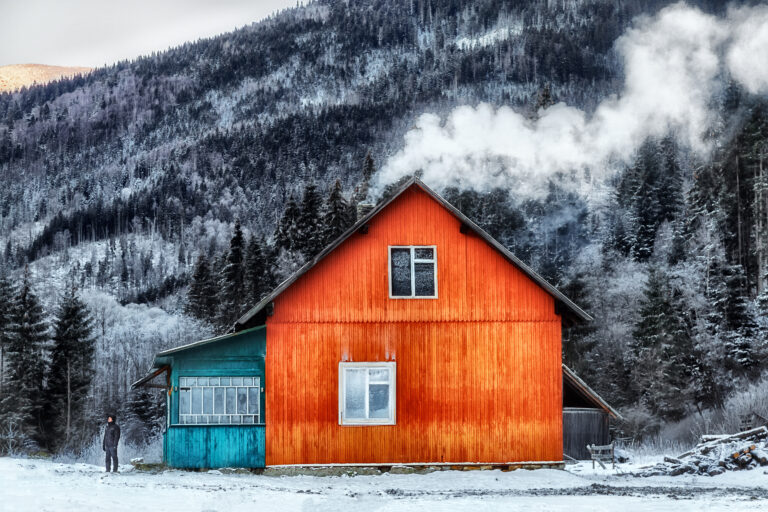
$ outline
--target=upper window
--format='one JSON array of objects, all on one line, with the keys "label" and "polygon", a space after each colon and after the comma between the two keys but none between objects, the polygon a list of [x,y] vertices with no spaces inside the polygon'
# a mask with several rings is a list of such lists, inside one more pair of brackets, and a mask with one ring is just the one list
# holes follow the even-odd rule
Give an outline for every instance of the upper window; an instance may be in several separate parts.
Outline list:
[{"label": "upper window", "polygon": [[339,370],[339,397],[340,425],[395,425],[395,362],[385,362],[383,363],[340,363]]},{"label": "upper window", "polygon": [[260,409],[260,377],[179,377],[179,424],[261,424]]},{"label": "upper window", "polygon": [[437,298],[437,285],[436,246],[389,246],[389,286],[390,298]]}]

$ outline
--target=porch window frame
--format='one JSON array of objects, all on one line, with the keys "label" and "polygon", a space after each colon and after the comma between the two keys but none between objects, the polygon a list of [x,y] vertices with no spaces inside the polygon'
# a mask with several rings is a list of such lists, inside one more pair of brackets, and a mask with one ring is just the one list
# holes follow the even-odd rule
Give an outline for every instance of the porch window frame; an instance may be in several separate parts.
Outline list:
[{"label": "porch window frame", "polygon": [[[263,376],[259,375],[196,375],[179,375],[178,380],[178,401],[176,422],[171,426],[244,426],[263,425],[262,395],[263,391]],[[227,412],[227,388],[234,388],[234,410],[238,411],[238,390],[241,388],[245,390],[245,413],[232,412]],[[192,413],[192,389],[200,389],[200,413]],[[223,389],[224,413],[216,413],[216,389]],[[182,392],[187,392],[190,403],[190,413],[182,413]],[[205,388],[211,388],[211,413],[205,413]],[[257,394],[255,404],[256,412],[248,412],[251,407],[251,389],[255,389]],[[252,384],[246,385],[242,384],[232,385],[232,379],[251,379]],[[230,421],[222,422],[213,422],[209,420],[212,416],[220,417],[227,417]],[[201,378],[208,379],[209,384],[201,385],[197,384]],[[187,385],[187,379],[195,379],[195,385]],[[217,379],[219,384],[211,385],[210,379]],[[221,384],[221,379],[229,379],[229,384]],[[207,420],[203,422],[197,421],[197,417],[203,417]],[[238,417],[240,422],[233,422],[232,417]],[[189,417],[193,421],[184,421],[182,417]],[[252,422],[245,422],[246,417],[252,418]]]}]

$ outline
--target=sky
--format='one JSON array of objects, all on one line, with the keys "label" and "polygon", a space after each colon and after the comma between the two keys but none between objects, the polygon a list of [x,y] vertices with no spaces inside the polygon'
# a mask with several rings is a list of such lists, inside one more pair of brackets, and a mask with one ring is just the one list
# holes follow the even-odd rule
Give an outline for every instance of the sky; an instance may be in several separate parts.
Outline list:
[{"label": "sky", "polygon": [[295,0],[0,0],[0,65],[33,63],[50,65],[95,67],[165,49],[189,41],[230,31],[259,20],[278,10],[297,5]]}]

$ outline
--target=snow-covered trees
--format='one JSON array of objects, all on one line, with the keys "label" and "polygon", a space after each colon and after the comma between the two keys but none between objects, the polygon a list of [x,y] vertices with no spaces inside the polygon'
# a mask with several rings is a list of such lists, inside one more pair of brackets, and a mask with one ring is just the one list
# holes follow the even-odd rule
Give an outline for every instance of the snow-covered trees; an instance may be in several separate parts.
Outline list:
[{"label": "snow-covered trees", "polygon": [[43,445],[45,441],[42,426],[44,407],[46,402],[45,375],[50,337],[48,323],[38,297],[33,290],[28,267],[26,267],[12,306],[10,337],[7,349],[7,378],[0,408],[0,424],[9,431],[11,423],[15,423],[22,443]]},{"label": "snow-covered trees", "polygon": [[197,259],[191,279],[187,294],[187,301],[185,307],[186,313],[194,317],[210,322],[214,322],[217,314],[217,300],[218,288],[206,254],[200,254]]},{"label": "snow-covered trees", "polygon": [[86,400],[91,387],[93,372],[93,358],[94,352],[93,321],[87,308],[78,296],[73,282],[60,301],[53,329],[53,343],[45,390],[46,406],[42,423],[49,448],[54,449],[70,448],[82,445],[93,433],[93,426],[89,420]]}]

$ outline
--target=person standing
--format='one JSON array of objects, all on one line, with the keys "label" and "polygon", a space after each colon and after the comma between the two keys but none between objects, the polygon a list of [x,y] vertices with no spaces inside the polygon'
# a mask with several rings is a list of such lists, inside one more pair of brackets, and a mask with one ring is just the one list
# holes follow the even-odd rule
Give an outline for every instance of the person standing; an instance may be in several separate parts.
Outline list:
[{"label": "person standing", "polygon": [[107,425],[103,440],[103,449],[106,453],[106,471],[110,472],[110,459],[112,462],[113,472],[118,472],[118,462],[117,449],[120,436],[120,428],[116,422],[116,418],[114,414],[110,414],[107,418]]}]

